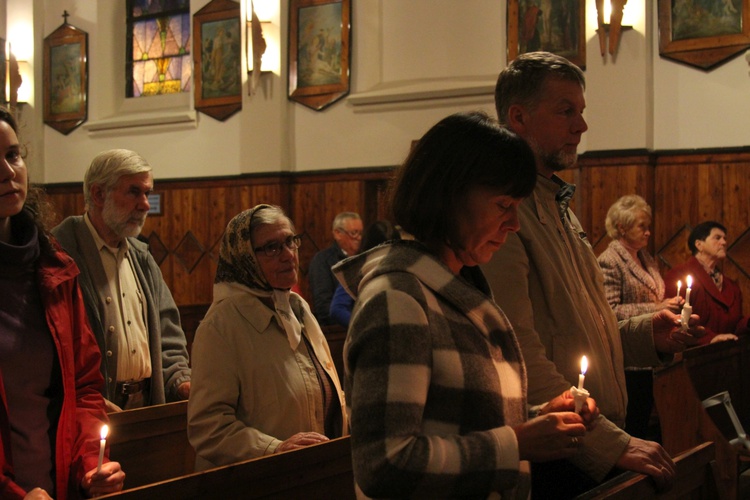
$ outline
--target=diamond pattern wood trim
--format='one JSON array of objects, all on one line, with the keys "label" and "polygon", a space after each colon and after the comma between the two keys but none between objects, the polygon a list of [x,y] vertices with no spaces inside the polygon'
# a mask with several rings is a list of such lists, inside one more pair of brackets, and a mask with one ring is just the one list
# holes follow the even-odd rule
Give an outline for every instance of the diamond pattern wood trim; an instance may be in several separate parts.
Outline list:
[{"label": "diamond pattern wood trim", "polygon": [[189,274],[193,271],[205,253],[206,253],[204,248],[198,241],[191,231],[188,231],[174,250],[174,254]]},{"label": "diamond pattern wood trim", "polygon": [[656,254],[658,261],[669,269],[674,266],[685,262],[691,255],[687,245],[687,240],[692,229],[690,225],[686,224],[678,230]]},{"label": "diamond pattern wood trim", "polygon": [[750,228],[748,228],[727,248],[727,257],[738,269],[746,278],[750,278]]},{"label": "diamond pattern wood trim", "polygon": [[160,238],[157,233],[152,231],[147,238],[149,247],[149,250],[157,264],[161,265],[168,256],[169,255],[169,251]]}]

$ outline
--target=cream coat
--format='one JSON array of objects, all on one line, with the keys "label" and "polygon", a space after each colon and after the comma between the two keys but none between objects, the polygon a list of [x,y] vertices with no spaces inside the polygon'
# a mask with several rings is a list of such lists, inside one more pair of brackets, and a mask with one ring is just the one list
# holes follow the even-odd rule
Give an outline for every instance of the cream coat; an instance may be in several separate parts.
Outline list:
[{"label": "cream coat", "polygon": [[[315,372],[303,372],[296,358],[303,356],[304,342],[292,353],[279,317],[244,286],[236,283],[219,283],[214,285],[214,302],[198,328],[192,350],[193,378],[188,410],[188,437],[197,454],[196,469],[201,470],[274,453],[281,442],[299,432],[313,431],[323,434],[322,417],[316,414],[315,392],[321,390]],[[327,342],[316,323],[306,303],[293,293],[302,305],[303,313],[300,322],[317,358],[332,380],[339,399],[343,420],[342,434],[348,434],[344,396]]]},{"label": "cream coat", "polygon": [[589,370],[586,375],[585,385],[608,420],[603,419],[584,439],[581,452],[572,460],[597,481],[602,480],[612,467],[629,441],[629,436],[613,424],[624,425],[627,400],[624,366],[654,366],[660,363],[653,341],[650,316],[641,316],[618,324],[605,295],[601,270],[585,234],[573,212],[568,209],[566,225],[561,222],[555,198],[559,185],[552,180],[539,176],[534,193],[519,206],[520,232],[509,235],[507,241],[483,268],[498,304],[508,316],[520,343],[528,374],[528,400],[530,404],[541,404],[577,383],[581,357],[585,354],[589,360]]}]

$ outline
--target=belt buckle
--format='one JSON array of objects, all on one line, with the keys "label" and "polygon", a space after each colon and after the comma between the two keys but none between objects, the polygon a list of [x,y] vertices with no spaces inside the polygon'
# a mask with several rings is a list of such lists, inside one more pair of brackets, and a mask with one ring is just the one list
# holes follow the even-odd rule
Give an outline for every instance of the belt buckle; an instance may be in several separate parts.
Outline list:
[{"label": "belt buckle", "polygon": [[136,381],[132,382],[121,382],[121,388],[120,392],[124,395],[129,395],[138,393],[142,391],[144,383],[144,381]]}]

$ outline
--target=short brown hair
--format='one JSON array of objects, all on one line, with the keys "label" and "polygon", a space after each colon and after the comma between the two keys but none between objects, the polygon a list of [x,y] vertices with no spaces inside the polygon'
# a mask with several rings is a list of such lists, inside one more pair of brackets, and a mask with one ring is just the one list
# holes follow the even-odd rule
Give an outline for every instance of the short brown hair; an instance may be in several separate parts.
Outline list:
[{"label": "short brown hair", "polygon": [[562,56],[546,52],[528,52],[520,55],[509,64],[499,75],[495,90],[495,103],[499,122],[507,126],[507,115],[512,105],[519,104],[529,109],[533,109],[541,97],[547,77],[576,82],[585,90],[585,77],[581,69]]},{"label": "short brown hair", "polygon": [[457,239],[456,215],[465,201],[470,189],[480,186],[500,189],[510,197],[521,198],[530,195],[536,183],[536,171],[534,154],[525,141],[512,132],[499,126],[496,121],[483,112],[470,112],[451,115],[437,123],[418,141],[397,173],[391,193],[390,207],[393,221],[417,239],[426,242],[439,242],[460,244]]}]

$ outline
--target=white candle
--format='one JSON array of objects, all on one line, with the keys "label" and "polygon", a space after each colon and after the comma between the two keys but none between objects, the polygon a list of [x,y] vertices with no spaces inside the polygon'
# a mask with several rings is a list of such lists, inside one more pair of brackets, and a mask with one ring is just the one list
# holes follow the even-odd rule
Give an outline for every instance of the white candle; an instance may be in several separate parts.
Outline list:
[{"label": "white candle", "polygon": [[97,473],[101,471],[103,461],[106,442],[106,438],[108,433],[108,425],[104,424],[102,427],[100,433],[101,438],[100,443],[100,447],[98,460]]},{"label": "white candle", "polygon": [[676,296],[678,297],[680,296],[680,292],[682,285],[682,284],[681,280],[678,280],[677,285],[677,292]]},{"label": "white candle", "polygon": [[686,291],[686,299],[685,306],[690,306],[690,297],[692,282],[692,276],[688,275],[686,279],[687,286]]},{"label": "white candle", "polygon": [[578,390],[582,390],[583,388],[584,381],[586,370],[587,372],[588,362],[586,356],[584,355],[581,360],[581,372],[579,375],[578,386]]}]

